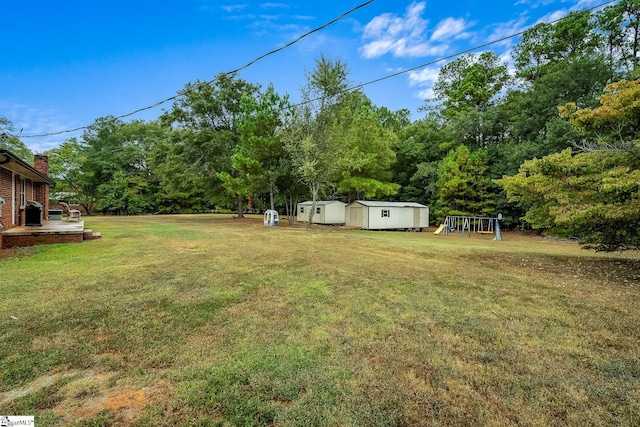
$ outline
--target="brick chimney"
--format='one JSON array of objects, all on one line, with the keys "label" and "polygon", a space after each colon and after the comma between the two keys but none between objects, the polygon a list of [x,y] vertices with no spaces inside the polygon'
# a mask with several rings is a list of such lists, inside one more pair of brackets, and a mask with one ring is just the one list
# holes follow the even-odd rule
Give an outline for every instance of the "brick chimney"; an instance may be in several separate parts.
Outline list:
[{"label": "brick chimney", "polygon": [[43,154],[35,154],[34,157],[34,166],[36,170],[46,175],[48,175],[49,169],[48,160],[48,156],[47,156]]},{"label": "brick chimney", "polygon": [[[43,205],[43,212],[44,220],[46,221],[48,217],[49,202],[49,198],[50,192],[49,184],[45,182],[40,182],[38,183],[33,183],[34,187],[35,197],[36,201]],[[34,168],[39,172],[47,176],[49,171],[48,156],[41,154],[34,154]]]}]

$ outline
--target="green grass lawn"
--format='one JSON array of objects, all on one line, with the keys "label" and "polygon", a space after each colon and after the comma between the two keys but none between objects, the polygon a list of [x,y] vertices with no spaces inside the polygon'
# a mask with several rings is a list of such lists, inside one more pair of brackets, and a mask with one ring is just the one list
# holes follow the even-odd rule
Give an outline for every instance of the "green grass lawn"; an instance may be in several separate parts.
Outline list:
[{"label": "green grass lawn", "polygon": [[86,226],[105,235],[102,239],[83,243],[25,248],[0,263],[0,414],[35,415],[37,426],[163,425],[226,426],[385,426],[636,425],[640,417],[640,254],[603,255],[581,250],[577,244],[509,234],[496,243],[488,236],[435,236],[431,233],[355,231],[334,227],[263,227],[259,218],[240,220],[221,215],[127,217],[86,217]]}]

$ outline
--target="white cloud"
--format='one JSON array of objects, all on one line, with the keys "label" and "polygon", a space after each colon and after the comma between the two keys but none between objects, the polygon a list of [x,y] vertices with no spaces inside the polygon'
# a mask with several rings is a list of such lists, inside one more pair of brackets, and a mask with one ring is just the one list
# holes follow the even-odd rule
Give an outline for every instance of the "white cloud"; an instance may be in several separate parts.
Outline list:
[{"label": "white cloud", "polygon": [[402,17],[392,13],[385,13],[374,18],[364,27],[362,39],[370,40],[359,49],[364,58],[376,58],[390,53],[397,57],[420,57],[441,55],[449,49],[451,41],[457,39],[470,36],[464,31],[472,25],[463,19],[446,18],[437,25],[429,38],[427,29],[429,22],[421,17],[426,8],[426,2],[413,2],[406,10]]},{"label": "white cloud", "polygon": [[419,85],[432,84],[438,77],[440,68],[427,67],[419,71],[414,71],[409,74],[409,81],[411,86]]},{"label": "white cloud", "polygon": [[456,19],[456,18],[449,17],[440,22],[436,27],[430,39],[432,41],[437,41],[451,39],[458,39],[468,37],[468,34],[464,31],[471,25],[461,18]]},{"label": "white cloud", "polygon": [[221,5],[220,8],[227,12],[231,13],[245,9],[248,6],[245,4],[230,4],[226,5]]},{"label": "white cloud", "polygon": [[0,103],[0,107],[6,112],[6,116],[13,124],[17,134],[32,152],[43,152],[49,149],[57,147],[65,140],[73,136],[78,136],[82,132],[67,133],[42,137],[36,137],[32,138],[23,136],[55,133],[79,127],[77,122],[69,120],[64,114],[54,109],[46,110],[23,104],[8,105],[5,103]]},{"label": "white cloud", "polygon": [[548,23],[556,21],[564,17],[568,14],[568,11],[564,10],[558,10],[547,14],[540,18],[536,21],[536,24],[543,23]]},{"label": "white cloud", "polygon": [[288,9],[290,7],[286,4],[280,3],[264,3],[260,5],[261,8],[266,9],[280,8],[284,9]]},{"label": "white cloud", "polygon": [[435,94],[432,88],[430,87],[423,90],[419,91],[415,93],[414,94],[415,97],[422,100],[431,100],[435,98]]},{"label": "white cloud", "polygon": [[[521,5],[529,5],[530,8],[535,8],[548,5],[549,4],[553,3],[558,0],[520,0],[515,3],[516,6]],[[561,0],[562,2],[567,1],[565,0]]]},{"label": "white cloud", "polygon": [[580,0],[570,9],[575,10],[580,10],[588,8],[590,8],[599,4],[602,3],[602,0]]},{"label": "white cloud", "polygon": [[518,20],[512,20],[507,22],[496,24],[487,39],[491,41],[506,39],[501,42],[495,44],[498,46],[510,46],[513,42],[512,35],[519,33],[523,31],[527,28],[526,21],[523,17]]},{"label": "white cloud", "polygon": [[409,74],[409,84],[413,87],[417,86],[420,89],[413,93],[416,98],[424,100],[433,99],[435,95],[432,88],[434,83],[438,77],[440,69],[439,67],[428,67],[418,71],[414,71]]}]

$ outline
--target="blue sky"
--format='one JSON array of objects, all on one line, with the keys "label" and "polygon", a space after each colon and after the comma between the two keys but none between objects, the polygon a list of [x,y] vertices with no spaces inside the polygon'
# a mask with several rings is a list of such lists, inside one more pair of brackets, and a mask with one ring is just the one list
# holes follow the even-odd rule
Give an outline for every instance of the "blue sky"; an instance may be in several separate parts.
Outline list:
[{"label": "blue sky", "polygon": [[[97,117],[123,115],[173,96],[189,82],[211,80],[216,74],[236,69],[261,55],[286,44],[308,31],[326,23],[367,0],[316,1],[188,0],[173,1],[141,0],[92,2],[72,0],[57,2],[37,0],[2,2],[2,45],[0,61],[0,115],[10,119],[32,151],[44,151],[81,132],[33,138],[28,135],[57,132],[92,124]],[[271,82],[279,93],[288,93],[295,102],[305,81],[305,72],[313,69],[315,60],[322,54],[349,64],[353,84],[365,83],[396,72],[421,65],[523,30],[536,23],[556,19],[573,10],[590,8],[606,0],[502,0],[434,1],[376,0],[340,21],[280,52],[263,59],[240,73],[239,77],[265,87]],[[416,119],[443,62],[438,63],[365,87],[364,91],[376,104],[395,110],[407,107]],[[126,119],[153,120],[172,105],[167,103]],[[517,38],[490,47],[507,63]]]}]

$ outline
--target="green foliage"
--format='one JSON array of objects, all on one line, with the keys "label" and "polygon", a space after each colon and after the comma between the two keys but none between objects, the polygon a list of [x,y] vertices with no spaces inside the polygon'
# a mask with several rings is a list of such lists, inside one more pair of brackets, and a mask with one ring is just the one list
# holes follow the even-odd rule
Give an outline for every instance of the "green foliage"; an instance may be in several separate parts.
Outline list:
[{"label": "green foliage", "polygon": [[225,185],[233,185],[232,180],[247,195],[269,192],[270,198],[270,208],[274,209],[274,197],[278,169],[284,152],[284,144],[280,134],[289,109],[288,97],[282,97],[276,93],[274,88],[270,85],[265,92],[256,97],[246,96],[242,99],[243,115],[238,125],[240,136],[240,142],[231,158],[233,167],[237,172],[237,177],[233,178],[229,174],[223,175],[222,179]]},{"label": "green foliage", "polygon": [[440,70],[438,78],[433,87],[436,97],[443,102],[443,115],[448,118],[473,110],[478,111],[486,111],[508,82],[509,76],[506,64],[500,64],[500,59],[492,52],[485,52],[476,56],[470,54],[462,56],[454,61],[443,66]]},{"label": "green foliage", "polygon": [[[592,109],[579,109],[575,103],[569,103],[559,108],[561,116],[569,119],[574,126],[585,135],[587,139],[575,144],[586,150],[618,151],[630,153],[637,158],[640,154],[640,79],[633,81],[622,80],[608,85],[600,98],[600,106]],[[594,144],[589,142],[595,140]]]},{"label": "green foliage", "polygon": [[398,142],[398,138],[392,129],[385,126],[382,120],[387,113],[377,110],[361,92],[353,92],[347,96],[339,106],[331,128],[330,138],[334,139],[334,145],[339,148],[340,156],[337,166],[339,175],[337,179],[336,186],[339,192],[348,193],[353,192],[358,199],[365,198],[369,199],[383,197],[395,194],[399,188],[399,184],[390,182],[392,175],[391,167],[395,159],[395,154],[392,149]]},{"label": "green foliage", "polygon": [[442,150],[441,147],[447,137],[442,122],[433,114],[421,120],[416,121],[402,130],[399,134],[398,146],[394,147],[396,155],[396,161],[392,167],[393,173],[392,181],[401,185],[396,200],[414,201],[428,204],[431,197],[435,191],[435,184],[437,180],[437,165],[447,152]]},{"label": "green foliage", "polygon": [[15,130],[14,124],[4,116],[0,116],[0,149],[8,150],[9,151],[27,163],[33,165],[34,157],[33,159],[33,154],[29,148],[16,136],[12,134]]},{"label": "green foliage", "polygon": [[549,72],[548,67],[560,63],[577,58],[589,56],[594,53],[600,45],[600,36],[595,30],[595,22],[589,11],[576,11],[571,13],[562,20],[553,24],[547,23],[540,23],[529,29],[523,35],[521,41],[514,49],[514,55],[515,63],[519,76],[531,82],[543,77]]},{"label": "green foliage", "polygon": [[[220,74],[210,83],[199,82],[187,84],[180,97],[176,99],[171,110],[163,115],[162,122],[180,131],[180,144],[185,145],[178,150],[180,154],[175,160],[184,160],[183,167],[191,170],[188,175],[201,175],[204,182],[204,190],[210,203],[225,204],[237,203],[238,214],[242,216],[242,200],[249,195],[247,185],[243,183],[232,163],[232,157],[240,144],[240,136],[239,123],[245,113],[243,106],[243,98],[253,96],[259,91],[258,87],[234,76]],[[188,179],[185,184],[194,180]]]},{"label": "green foliage", "polygon": [[527,141],[540,144],[539,158],[570,146],[560,140],[551,140],[547,138],[549,130],[549,124],[558,117],[557,107],[568,102],[574,102],[581,107],[591,107],[597,104],[598,97],[604,88],[610,77],[609,69],[601,56],[577,57],[561,62],[553,63],[545,65],[545,73],[536,79],[526,91],[509,94],[508,107],[511,112],[510,136],[518,141]]},{"label": "green foliage", "polygon": [[485,150],[477,150],[471,153],[466,146],[462,145],[447,154],[438,167],[437,198],[434,214],[440,220],[449,215],[479,216],[493,213],[494,202],[488,192],[490,181],[484,176],[487,169],[487,156]]},{"label": "green foliage", "polygon": [[640,249],[640,172],[636,159],[627,154],[595,152],[573,155],[570,148],[559,153],[525,162],[517,175],[500,179],[498,183],[506,189],[510,201],[525,203],[529,208],[524,218],[533,228],[546,229],[551,233],[562,236],[578,236],[585,247],[603,251]]},{"label": "green foliage", "polygon": [[640,0],[622,0],[611,5],[596,13],[597,25],[603,36],[606,51],[613,69],[633,79],[633,70],[637,68],[640,62]]}]

